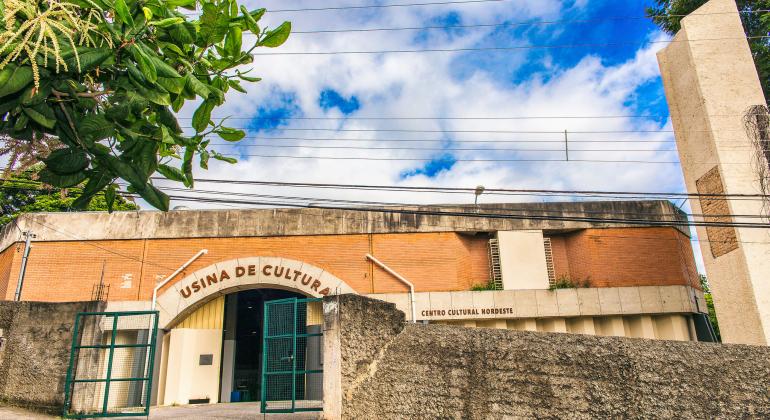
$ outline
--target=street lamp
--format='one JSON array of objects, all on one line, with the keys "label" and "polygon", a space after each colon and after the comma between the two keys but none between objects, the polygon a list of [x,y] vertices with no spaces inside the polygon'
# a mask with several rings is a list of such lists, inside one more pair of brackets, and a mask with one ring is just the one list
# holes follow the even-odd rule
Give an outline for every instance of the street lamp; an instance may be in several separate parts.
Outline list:
[{"label": "street lamp", "polygon": [[474,201],[474,205],[477,206],[478,204],[478,199],[481,194],[485,191],[485,187],[482,185],[478,185],[475,190],[474,192],[475,196]]}]

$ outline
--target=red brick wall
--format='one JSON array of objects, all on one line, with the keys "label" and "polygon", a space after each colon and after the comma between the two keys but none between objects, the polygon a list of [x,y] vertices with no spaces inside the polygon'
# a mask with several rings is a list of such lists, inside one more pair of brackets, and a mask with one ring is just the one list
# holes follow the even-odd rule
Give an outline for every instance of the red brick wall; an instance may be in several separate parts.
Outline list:
[{"label": "red brick wall", "polygon": [[[472,285],[486,282],[488,278],[487,237],[483,235],[472,236],[453,233],[419,233],[413,234],[341,235],[290,237],[175,239],[68,242],[36,242],[32,252],[26,273],[23,300],[72,301],[90,299],[93,286],[99,282],[104,264],[104,282],[109,285],[109,300],[148,300],[157,281],[175,270],[201,249],[206,248],[210,252],[200,258],[179,276],[179,280],[199,269],[217,262],[245,256],[277,256],[304,261],[322,268],[342,279],[360,293],[404,292],[407,288],[392,276],[365,260],[365,254],[370,253],[415,284],[418,291],[438,291],[469,290]],[[552,237],[556,274],[567,274],[574,279],[590,278],[596,287],[698,283],[689,239],[673,228],[640,228],[636,229],[592,229]],[[2,282],[6,272],[17,273],[19,257],[14,259],[16,245],[0,254],[0,291],[6,299],[12,299],[14,280]]]},{"label": "red brick wall", "polygon": [[14,257],[16,253],[16,246],[12,246],[0,253],[0,300],[6,298],[9,289],[12,289],[11,293],[15,293],[15,285],[13,285],[10,279],[14,261]]},{"label": "red brick wall", "polygon": [[489,272],[489,257],[488,242],[490,237],[486,235],[468,236],[460,235],[463,247],[468,254],[467,258],[468,264],[468,272],[467,281],[464,285],[466,290],[475,285],[488,283],[490,279]]},{"label": "red brick wall", "polygon": [[570,262],[568,254],[566,237],[563,235],[559,236],[548,236],[551,240],[552,251],[555,276],[557,280],[563,276],[570,277]]},{"label": "red brick wall", "polygon": [[[689,238],[674,228],[655,228],[589,229],[564,235],[567,248],[570,277],[574,280],[589,279],[592,286],[597,287],[657,285],[686,285],[699,286],[699,282]],[[557,266],[557,272],[563,270]]]}]

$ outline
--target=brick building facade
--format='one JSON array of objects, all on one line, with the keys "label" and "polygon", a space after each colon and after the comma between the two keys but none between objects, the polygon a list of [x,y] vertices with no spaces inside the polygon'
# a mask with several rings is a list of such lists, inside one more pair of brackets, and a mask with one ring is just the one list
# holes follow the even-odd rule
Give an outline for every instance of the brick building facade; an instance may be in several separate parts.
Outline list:
[{"label": "brick building facade", "polygon": [[[356,293],[390,301],[416,321],[484,327],[687,340],[703,339],[702,324],[706,309],[687,231],[677,225],[687,218],[666,201],[502,204],[473,207],[432,206],[421,208],[393,208],[383,211],[304,209],[147,212],[28,214],[4,229],[0,244],[0,298],[12,300],[17,289],[24,247],[21,232],[35,234],[23,280],[21,300],[56,302],[91,300],[96,297],[107,301],[107,310],[159,310],[163,332],[160,387],[153,400],[160,404],[186,403],[205,394],[210,402],[228,401],[239,376],[235,354],[240,338],[233,336],[239,311],[278,297]],[[211,376],[207,390],[186,390],[184,375]],[[203,366],[183,366],[189,354],[212,354],[214,362],[207,372]],[[404,280],[414,285],[413,296]]]}]

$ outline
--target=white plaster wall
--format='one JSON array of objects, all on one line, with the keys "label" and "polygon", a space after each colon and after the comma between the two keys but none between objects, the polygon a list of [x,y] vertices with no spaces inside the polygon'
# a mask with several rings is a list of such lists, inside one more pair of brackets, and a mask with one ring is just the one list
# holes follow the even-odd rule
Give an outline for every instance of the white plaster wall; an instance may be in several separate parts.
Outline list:
[{"label": "white plaster wall", "polygon": [[523,230],[521,231],[499,231],[497,235],[499,243],[501,268],[504,290],[541,289],[548,289],[549,284],[542,230]]},{"label": "white plaster wall", "polygon": [[[217,403],[219,394],[222,335],[222,329],[187,329],[182,328],[171,330],[169,343],[163,405],[188,404],[190,399],[210,398],[210,403]],[[199,365],[199,358],[200,354],[213,354],[213,364],[204,366]]]}]

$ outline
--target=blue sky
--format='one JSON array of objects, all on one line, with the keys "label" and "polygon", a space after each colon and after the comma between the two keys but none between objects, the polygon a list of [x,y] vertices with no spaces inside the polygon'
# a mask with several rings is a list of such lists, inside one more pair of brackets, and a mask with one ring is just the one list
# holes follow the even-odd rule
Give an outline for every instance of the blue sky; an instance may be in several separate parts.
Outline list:
[{"label": "blue sky", "polygon": [[[270,9],[319,7],[318,0],[255,0],[246,7],[265,7],[269,10],[260,24],[272,27],[291,19],[294,31],[422,27],[438,25],[440,29],[294,34],[280,49],[261,52],[285,53],[440,49],[450,51],[413,53],[285,55],[256,55],[251,75],[262,77],[260,84],[245,83],[248,95],[232,92],[216,116],[232,116],[231,124],[249,129],[248,137],[238,145],[217,144],[217,150],[240,158],[236,165],[212,162],[208,177],[308,182],[427,186],[630,191],[684,191],[683,182],[673,139],[655,53],[664,47],[667,39],[643,14],[650,1],[573,0],[507,0],[488,3],[295,13],[271,13]],[[339,190],[291,191],[297,195],[404,203],[473,202],[473,196]],[[398,3],[394,1],[341,0],[322,3],[326,6]],[[237,186],[232,191],[287,194],[279,188]],[[479,201],[544,200],[540,197],[482,196]],[[571,161],[564,161],[564,130],[568,131]],[[508,50],[470,51],[466,49],[504,47]],[[478,25],[471,28],[447,28],[460,25]]]},{"label": "blue sky", "polygon": [[[458,51],[411,53],[256,56],[252,74],[264,78],[259,84],[246,83],[247,96],[234,92],[214,115],[234,117],[230,124],[249,129],[248,139],[236,146],[221,145],[222,150],[241,157],[235,171],[245,177],[288,181],[359,182],[423,185],[580,189],[682,191],[681,171],[676,163],[563,162],[563,131],[568,129],[572,160],[677,161],[676,153],[665,152],[674,146],[655,54],[667,38],[643,14],[648,1],[569,0],[511,0],[489,3],[296,13],[271,13],[270,9],[289,8],[286,1],[268,0],[246,5],[269,9],[262,23],[273,27],[288,18],[296,31],[444,26],[440,29],[424,30],[294,34],[282,48],[265,52],[305,52],[445,49]],[[423,195],[391,198],[395,201],[416,200],[435,202],[458,199],[454,197]],[[457,117],[528,117],[550,117],[542,119],[453,120]],[[581,119],[577,116],[653,115],[648,118]],[[291,8],[318,7],[317,0],[292,0]],[[211,171],[232,174],[232,166],[215,164]],[[361,5],[365,2],[339,0],[328,6]],[[492,47],[517,47],[509,50],[469,51],[461,50]],[[630,133],[589,134],[584,131],[626,131]],[[460,25],[482,25],[471,28],[451,28]],[[383,202],[391,197],[371,197]]]}]

